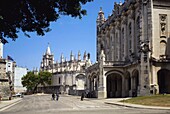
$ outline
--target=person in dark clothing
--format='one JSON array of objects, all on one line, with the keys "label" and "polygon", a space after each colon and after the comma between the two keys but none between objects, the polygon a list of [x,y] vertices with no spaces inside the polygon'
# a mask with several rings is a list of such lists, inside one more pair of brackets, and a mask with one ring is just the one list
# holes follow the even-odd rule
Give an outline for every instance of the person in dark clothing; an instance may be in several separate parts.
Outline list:
[{"label": "person in dark clothing", "polygon": [[55,100],[55,94],[53,92],[52,96],[52,100]]},{"label": "person in dark clothing", "polygon": [[56,93],[56,98],[57,102],[59,99],[59,95],[60,94]]},{"label": "person in dark clothing", "polygon": [[83,101],[84,97],[84,91],[81,95],[81,101]]}]

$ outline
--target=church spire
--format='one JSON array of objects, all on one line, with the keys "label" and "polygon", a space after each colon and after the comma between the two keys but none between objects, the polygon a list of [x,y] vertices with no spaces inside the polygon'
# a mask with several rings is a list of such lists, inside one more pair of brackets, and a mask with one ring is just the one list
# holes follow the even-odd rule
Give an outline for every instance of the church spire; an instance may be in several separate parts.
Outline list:
[{"label": "church spire", "polygon": [[86,51],[84,53],[83,60],[87,60],[87,56]]},{"label": "church spire", "polygon": [[64,58],[63,53],[62,52],[60,59],[62,64],[64,62]]},{"label": "church spire", "polygon": [[79,50],[78,52],[78,61],[82,60],[81,59],[81,55]]},{"label": "church spire", "polygon": [[104,12],[102,11],[102,7],[100,7],[100,10],[98,14],[97,21],[97,25],[100,25],[104,23],[105,19]]},{"label": "church spire", "polygon": [[51,52],[49,42],[48,45],[46,52],[47,55],[51,55]]},{"label": "church spire", "polygon": [[70,61],[73,61],[74,59],[74,57],[72,52],[71,50],[70,57]]}]

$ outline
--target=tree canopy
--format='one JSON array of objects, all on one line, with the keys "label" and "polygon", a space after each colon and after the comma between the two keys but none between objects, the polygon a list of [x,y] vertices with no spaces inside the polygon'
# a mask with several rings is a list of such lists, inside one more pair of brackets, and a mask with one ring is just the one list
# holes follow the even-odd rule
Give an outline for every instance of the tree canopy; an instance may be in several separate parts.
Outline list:
[{"label": "tree canopy", "polygon": [[27,89],[27,91],[32,92],[34,93],[36,90],[38,86],[38,85],[42,85],[45,86],[47,84],[51,84],[51,80],[52,74],[48,72],[40,72],[37,74],[32,73],[34,72],[29,72],[24,76],[22,78],[22,83],[23,87],[26,87]]},{"label": "tree canopy", "polygon": [[91,2],[94,0],[16,0],[1,0],[0,3],[0,39],[4,44],[8,42],[5,38],[10,38],[15,41],[18,37],[17,33],[21,31],[27,36],[30,37],[28,33],[29,32],[36,32],[38,36],[39,35],[43,36],[45,33],[50,31],[50,22],[53,22],[60,18],[60,15],[69,15],[72,17],[77,17],[82,18],[83,15],[86,15],[86,10],[81,8],[83,4],[84,6],[87,2]]}]

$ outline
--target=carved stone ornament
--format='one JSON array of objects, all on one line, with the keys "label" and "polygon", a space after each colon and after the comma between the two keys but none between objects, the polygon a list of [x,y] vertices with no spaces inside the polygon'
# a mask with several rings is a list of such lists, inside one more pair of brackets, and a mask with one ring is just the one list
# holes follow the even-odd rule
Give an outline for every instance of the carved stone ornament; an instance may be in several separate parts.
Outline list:
[{"label": "carved stone ornament", "polygon": [[149,0],[143,0],[143,4],[146,5],[147,4]]},{"label": "carved stone ornament", "polygon": [[127,17],[123,17],[122,21],[122,25],[123,24],[127,25]]},{"label": "carved stone ornament", "polygon": [[166,21],[166,15],[160,15],[161,22],[162,21]]},{"label": "carved stone ornament", "polygon": [[161,35],[165,35],[166,29],[166,24],[165,23],[161,23]]},{"label": "carved stone ornament", "polygon": [[165,14],[161,14],[159,15],[160,17],[160,36],[161,38],[165,38],[166,37],[167,27],[167,23],[166,25],[167,19],[167,15]]}]

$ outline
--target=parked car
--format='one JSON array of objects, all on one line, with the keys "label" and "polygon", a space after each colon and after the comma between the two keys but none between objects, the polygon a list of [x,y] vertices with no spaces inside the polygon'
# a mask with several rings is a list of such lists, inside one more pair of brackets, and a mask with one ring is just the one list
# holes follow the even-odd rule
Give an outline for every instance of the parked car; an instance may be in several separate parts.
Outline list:
[{"label": "parked car", "polygon": [[16,93],[16,94],[12,96],[14,97],[19,97],[23,98],[23,93]]}]

